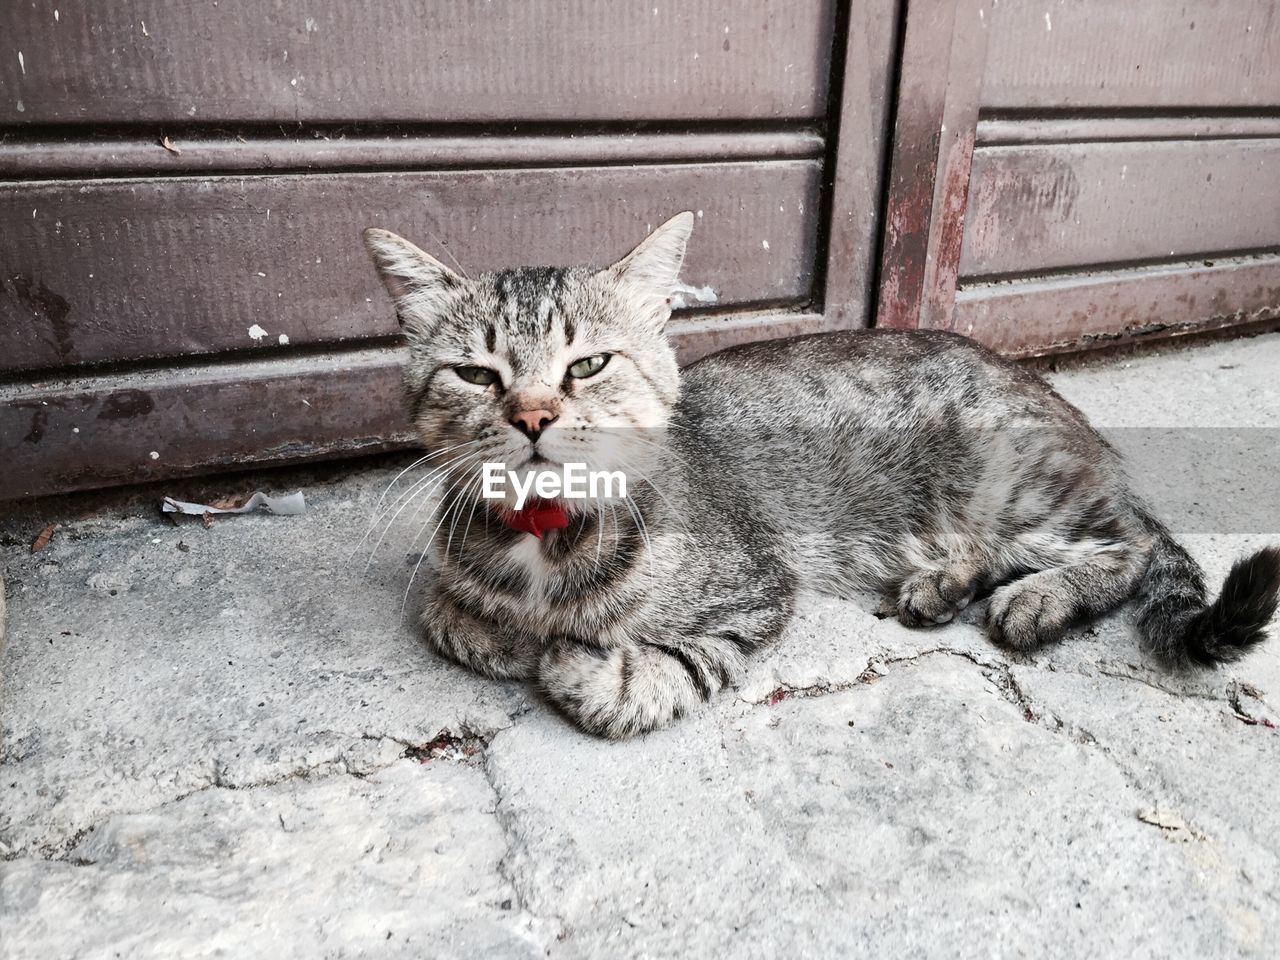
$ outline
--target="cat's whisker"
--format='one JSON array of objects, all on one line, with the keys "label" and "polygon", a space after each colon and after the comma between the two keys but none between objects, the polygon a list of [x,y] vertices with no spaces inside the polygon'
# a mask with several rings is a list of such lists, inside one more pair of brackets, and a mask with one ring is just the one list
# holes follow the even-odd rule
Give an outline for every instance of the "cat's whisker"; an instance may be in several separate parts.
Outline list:
[{"label": "cat's whisker", "polygon": [[631,434],[627,439],[626,443],[638,443],[661,452],[668,455],[671,453],[670,448],[665,445],[638,434]]},{"label": "cat's whisker", "polygon": [[472,280],[469,275],[459,262],[448,245],[443,242],[436,233],[429,228],[426,228],[427,232],[436,243],[448,256],[459,273],[467,280]]},{"label": "cat's whisker", "polygon": [[405,474],[431,459],[433,453],[429,452],[401,470],[388,484],[383,490],[371,512],[376,514],[392,489]]},{"label": "cat's whisker", "polygon": [[585,534],[586,530],[586,521],[585,518],[577,528],[577,534],[573,540],[573,546],[570,550],[577,550],[577,546],[582,541],[582,534]]},{"label": "cat's whisker", "polygon": [[669,517],[675,520],[687,535],[693,536],[684,518],[664,492],[650,479],[642,473],[635,471],[641,479],[663,502],[667,507],[670,512]]},{"label": "cat's whisker", "polygon": [[390,481],[379,497],[371,512],[377,514],[390,492],[405,475],[419,466],[454,448],[450,447],[442,450],[428,451],[426,454],[404,468]]},{"label": "cat's whisker", "polygon": [[482,453],[476,452],[468,455],[439,469],[440,476],[424,497],[421,492],[422,487],[420,483],[418,491],[404,503],[386,525],[366,564],[367,571],[390,530],[399,516],[413,500],[421,498],[422,501],[410,518],[414,520],[431,500],[431,495],[449,479],[451,468],[455,466],[461,468],[470,465]]},{"label": "cat's whisker", "polygon": [[465,555],[465,548],[470,528],[478,507],[483,509],[483,505],[473,498],[469,498],[471,502],[467,522],[464,529],[459,551],[459,563],[461,563]]},{"label": "cat's whisker", "polygon": [[624,473],[629,474],[634,473],[662,500],[670,512],[670,518],[675,520],[679,524],[686,534],[692,535],[681,513],[661,489],[656,484],[652,479],[632,463],[624,459],[620,464]]},{"label": "cat's whisker", "polygon": [[438,467],[430,471],[424,476],[418,479],[391,504],[373,523],[352,549],[348,559],[356,554],[386,517],[394,510],[396,515],[391,516],[383,528],[381,536],[371,552],[366,565],[367,569],[383,540],[399,515],[425,486],[440,475],[441,471]]},{"label": "cat's whisker", "polygon": [[653,550],[646,526],[639,510],[628,497],[622,501],[626,505],[638,527],[646,545],[646,553],[648,557],[651,577],[655,574],[653,563]]},{"label": "cat's whisker", "polygon": [[[471,502],[471,490],[472,482],[469,481],[462,494],[454,499],[454,516],[450,526],[449,533],[444,551],[444,558],[448,558],[451,548],[452,541],[457,525],[461,518],[461,510],[464,502]],[[474,480],[477,486],[484,481],[482,475],[477,475]]]},{"label": "cat's whisker", "polygon": [[[431,543],[434,538],[434,530],[432,536],[419,554],[410,578],[406,586],[400,611],[402,617],[407,604],[407,600],[420,568],[429,555]],[[423,533],[436,517],[433,513],[420,527],[409,547],[410,556]],[[440,519],[436,526],[437,531],[447,518],[451,510],[451,506]]]},{"label": "cat's whisker", "polygon": [[[406,588],[402,601],[401,612],[402,617],[407,604],[407,600],[419,570],[424,560],[429,554],[435,538],[445,522],[453,512],[460,500],[456,498],[437,523],[423,548]],[[431,523],[430,518],[422,527],[409,548],[412,551],[420,538],[422,532]],[[481,477],[466,478],[464,490],[469,490],[473,483],[480,483]],[[451,484],[450,490],[454,489]]]},{"label": "cat's whisker", "polygon": [[[420,493],[423,488],[441,475],[443,468],[436,468],[416,480],[413,485],[399,495],[393,503],[371,524],[369,528],[352,549],[350,556],[354,556],[386,518],[391,517],[382,529],[382,537],[386,536],[400,512]],[[377,545],[372,552],[376,553]],[[395,515],[391,516],[394,510]]]},{"label": "cat's whisker", "polygon": [[[419,555],[407,584],[402,598],[402,602],[399,613],[402,619],[407,607],[407,600],[422,564],[426,559],[428,555],[428,549],[424,549]],[[430,524],[431,520],[429,519],[423,524],[415,538],[414,543],[421,537],[421,533]]]},{"label": "cat's whisker", "polygon": [[385,488],[374,507],[372,512],[376,514],[392,489],[406,474],[420,465],[450,452],[472,446],[481,442],[486,438],[478,438],[472,440],[450,445],[450,446],[428,452],[423,456],[400,471]]},{"label": "cat's whisker", "polygon": [[620,541],[620,530],[618,520],[616,505],[616,501],[610,500],[609,502],[611,509],[611,515],[613,527],[614,549],[614,554],[616,555],[618,545]]},{"label": "cat's whisker", "polygon": [[439,465],[429,470],[425,476],[416,480],[407,491],[402,491],[386,509],[379,512],[381,504],[393,485],[411,469],[446,453],[453,452],[478,444],[487,438],[480,438],[436,451],[420,459],[406,468],[392,481],[374,509],[375,514],[365,533],[352,549],[348,559],[355,555],[369,538],[384,518],[408,496],[412,496],[424,481],[428,481],[446,465]]},{"label": "cat's whisker", "polygon": [[597,500],[596,505],[597,543],[595,558],[595,569],[598,574],[599,570],[603,538],[604,515],[603,504]]},{"label": "cat's whisker", "polygon": [[[383,517],[394,512],[383,526],[381,535],[370,553],[369,561],[370,563],[401,513],[422,494],[423,490],[428,487],[434,490],[433,481],[437,487],[442,479],[448,476],[448,465],[434,469],[418,480],[384,512]],[[357,550],[368,538],[368,532],[357,546]],[[431,491],[427,491],[428,500]]]}]

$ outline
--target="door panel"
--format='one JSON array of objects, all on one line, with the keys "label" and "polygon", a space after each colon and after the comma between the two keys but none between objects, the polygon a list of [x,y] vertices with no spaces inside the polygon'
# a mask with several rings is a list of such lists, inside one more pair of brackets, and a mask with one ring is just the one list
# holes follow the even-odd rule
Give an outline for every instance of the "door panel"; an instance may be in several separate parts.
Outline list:
[{"label": "door panel", "polygon": [[1280,299],[1280,255],[1263,255],[1210,259],[1140,268],[1105,269],[1073,274],[988,283],[977,282],[962,285],[956,295],[952,328],[1008,355],[1020,356],[1115,343],[1126,338],[1167,335],[1224,327],[1274,318]]},{"label": "door panel", "polygon": [[1068,0],[1048,4],[1019,0],[942,0],[934,4],[909,6],[887,212],[877,324],[958,330],[1012,355],[1031,355],[1280,319],[1280,70],[1275,43],[1280,31],[1277,7],[1265,0],[1112,3],[1107,0]]},{"label": "door panel", "polygon": [[172,3],[167,0],[120,0],[114,3],[13,3],[0,9],[0,229],[0,457],[0,499],[64,492],[234,468],[351,455],[410,443],[398,389],[402,352],[392,311],[361,248],[359,230],[374,223],[396,230],[469,271],[531,263],[602,263],[623,254],[647,229],[681,208],[700,212],[682,279],[717,291],[717,302],[676,314],[670,332],[681,362],[742,342],[868,324],[901,0],[687,0],[678,4],[568,0],[392,0],[374,5],[315,0],[303,10],[278,0]]},{"label": "door panel", "polygon": [[148,481],[210,469],[240,468],[284,459],[304,460],[324,455],[369,453],[404,445],[409,439],[405,419],[388,415],[400,409],[399,350],[375,348],[334,356],[311,356],[85,377],[72,381],[0,386],[0,437],[5,437],[7,469],[0,473],[0,499]]},{"label": "door panel", "polygon": [[959,270],[961,277],[1046,270],[1125,261],[1189,256],[1208,251],[1239,250],[1263,247],[1277,240],[1280,206],[1280,140],[1205,139],[1134,142],[1055,144],[977,148],[974,153]]},{"label": "door panel", "polygon": [[0,185],[0,221],[14,225],[0,236],[0,257],[8,275],[0,280],[0,370],[36,370],[126,357],[140,359],[251,349],[264,354],[278,348],[398,334],[393,313],[359,240],[364,226],[381,226],[401,233],[442,259],[472,273],[519,264],[607,263],[622,256],[656,225],[684,208],[699,215],[684,275],[691,284],[711,286],[723,307],[808,300],[814,278],[820,163],[796,161],[442,172],[40,182]]},{"label": "door panel", "polygon": [[304,5],[268,0],[186,3],[158,0],[5,4],[0,23],[6,54],[0,58],[0,124],[272,122],[429,122],[816,118],[826,113],[834,0],[721,0],[715,3],[656,3],[650,0],[381,0],[374,4],[320,0]]},{"label": "door panel", "polygon": [[1146,107],[1204,108],[1273,106],[1280,102],[1280,13],[1274,0],[1058,0],[1052,1],[1002,0],[982,12],[989,26],[988,48],[980,97],[984,108],[1004,110]]},{"label": "door panel", "polygon": [[209,131],[168,137],[169,149],[158,139],[129,134],[105,136],[11,134],[0,138],[0,179],[48,179],[231,172],[242,173],[300,173],[338,169],[347,172],[364,171],[460,169],[697,161],[765,160],[822,157],[826,139],[816,129],[790,128],[771,130],[699,130],[643,134],[585,132],[563,137],[527,134],[423,134],[327,133],[227,135]]}]

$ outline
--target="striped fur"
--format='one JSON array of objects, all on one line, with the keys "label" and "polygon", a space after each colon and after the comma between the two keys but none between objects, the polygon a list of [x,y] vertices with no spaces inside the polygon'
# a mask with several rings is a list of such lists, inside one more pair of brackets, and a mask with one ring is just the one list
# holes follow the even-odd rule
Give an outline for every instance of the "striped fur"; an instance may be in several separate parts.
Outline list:
[{"label": "striped fur", "polygon": [[[678,371],[663,329],[693,219],[684,213],[665,224],[626,258],[606,270],[530,268],[462,278],[391,233],[369,230],[365,239],[395,301],[410,345],[405,397],[426,447],[440,453],[433,487],[439,501],[424,616],[426,636],[439,652],[489,676],[534,678],[551,701],[586,729],[616,738],[660,726],[733,682],[748,656],[777,637],[790,618],[797,590],[879,590],[902,622],[918,627],[944,622],[989,592],[988,629],[994,641],[1024,651],[1139,595],[1138,627],[1146,648],[1170,663],[1218,662],[1257,644],[1275,609],[1280,553],[1265,551],[1236,567],[1217,603],[1207,604],[1200,570],[1130,491],[1117,456],[1074,409],[1036,376],[956,334],[877,331],[839,333],[734,348]],[[571,524],[538,540],[502,525],[493,506],[477,497],[478,463],[491,460],[522,470],[533,451],[554,462],[628,471],[632,497],[623,503],[569,501]],[[559,418],[535,444],[507,423],[510,411],[537,402]],[[579,381],[565,373],[574,360],[597,353],[611,354],[600,375]],[[491,367],[502,381],[486,388],[462,381],[458,365]]]}]

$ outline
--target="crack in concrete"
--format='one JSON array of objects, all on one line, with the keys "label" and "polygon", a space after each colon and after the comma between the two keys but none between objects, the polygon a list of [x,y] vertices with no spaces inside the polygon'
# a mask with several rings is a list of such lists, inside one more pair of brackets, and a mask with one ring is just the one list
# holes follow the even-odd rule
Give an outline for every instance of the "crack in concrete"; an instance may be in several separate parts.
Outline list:
[{"label": "crack in concrete", "polygon": [[[909,655],[895,656],[883,652],[869,659],[867,666],[854,680],[838,680],[799,687],[781,683],[764,700],[739,700],[750,707],[771,706],[786,698],[809,699],[846,691],[860,686],[873,684],[887,674],[886,669],[904,665],[912,665],[923,659],[936,656],[948,656],[960,658],[982,669],[986,678],[993,681],[1008,701],[1023,708],[1026,713],[1034,713],[1030,702],[1011,673],[1009,664],[996,660],[983,659],[971,651],[942,646],[919,651]],[[1035,716],[1026,716],[1031,721]]]},{"label": "crack in concrete", "polygon": [[[543,914],[532,906],[532,890],[515,866],[514,859],[523,849],[524,843],[518,824],[519,817],[504,799],[495,773],[490,764],[491,753],[486,749],[479,767],[496,800],[492,814],[503,834],[506,850],[497,867],[499,875],[510,887],[514,895],[515,909],[535,922],[547,923],[556,928],[555,940],[562,941],[571,936],[572,930],[565,917],[555,914]],[[507,727],[495,733],[489,743],[511,728]]]},{"label": "crack in concrete", "polygon": [[[1127,786],[1145,806],[1134,811],[1136,818],[1152,824],[1149,811],[1172,811],[1160,798],[1172,792],[1158,775],[1153,783],[1123,760],[1113,747],[1081,724],[1068,718],[1064,719],[1056,714],[1048,715],[1041,713],[1035,722],[1044,729],[1071,737],[1072,741],[1103,759],[1117,771]],[[1211,847],[1225,874],[1238,875],[1248,887],[1274,900],[1275,895],[1255,882],[1245,870],[1228,857],[1221,845],[1205,831],[1196,827],[1194,816],[1178,810],[1176,815],[1185,827],[1188,840]],[[1173,698],[1188,697],[1212,702],[1219,701],[1218,697],[1170,690],[1136,676],[1110,673],[1098,666],[1099,672],[1117,679],[1132,680],[1145,684]],[[1161,833],[1172,842],[1179,842],[1184,838],[1169,835],[1169,831],[1162,828]],[[1031,700],[1019,686],[1020,695],[1031,705]],[[1090,675],[1075,671],[1064,671],[1084,678]]]},{"label": "crack in concrete", "polygon": [[[315,737],[330,735],[348,740],[348,746],[338,750],[336,755],[315,763],[295,766],[264,778],[242,782],[227,778],[225,764],[216,759],[209,762],[210,773],[206,782],[154,804],[134,809],[113,810],[74,831],[65,838],[20,849],[11,849],[0,856],[0,862],[29,858],[65,862],[77,865],[92,865],[93,861],[72,857],[71,853],[86,837],[117,816],[135,816],[151,814],[182,802],[209,790],[249,791],[271,787],[296,780],[315,782],[334,776],[349,776],[363,780],[407,758],[417,759],[421,764],[433,761],[469,763],[481,767],[472,758],[482,753],[495,733],[478,734],[461,724],[462,733],[456,737],[446,728],[426,743],[418,743],[391,735],[366,732],[355,734],[327,729],[314,731]],[[389,762],[354,767],[351,762],[349,745],[361,741],[385,741],[404,747],[404,752]]]},{"label": "crack in concrete", "polygon": [[[752,707],[771,705],[786,697],[811,698],[844,691],[875,682],[887,673],[882,669],[913,664],[928,657],[947,656],[959,658],[979,667],[1007,701],[1021,709],[1025,720],[1051,733],[1067,736],[1080,747],[1100,757],[1115,770],[1140,803],[1133,815],[1143,820],[1143,809],[1154,810],[1168,809],[1159,798],[1171,792],[1163,782],[1152,783],[1120,758],[1114,748],[1081,724],[1038,705],[1013,672],[1015,664],[1002,660],[984,658],[972,651],[940,646],[904,656],[882,655],[870,658],[866,669],[854,681],[837,681],[801,687],[781,685],[766,699],[758,701],[741,701]],[[1223,877],[1238,876],[1248,888],[1279,903],[1280,897],[1258,883],[1230,857],[1221,845],[1203,830],[1196,827],[1194,816],[1179,811],[1177,815],[1186,826],[1188,840],[1211,849]],[[1223,703],[1223,698],[1212,694],[1172,689],[1138,675],[1113,671],[1100,664],[1094,664],[1094,673],[1068,669],[1060,672],[1087,679],[1099,675],[1141,683],[1175,699]],[[1268,707],[1259,691],[1232,680],[1225,701],[1237,718],[1247,723],[1265,723],[1244,709],[1241,696],[1249,696]],[[1029,665],[1020,665],[1031,672],[1058,672],[1058,668]],[[1181,838],[1165,836],[1166,841],[1178,842]]]},{"label": "crack in concrete", "polygon": [[[1037,704],[1012,671],[1015,665],[1001,659],[985,658],[970,650],[940,646],[901,656],[884,655],[872,657],[863,673],[855,681],[839,681],[796,688],[781,684],[766,700],[744,702],[753,707],[771,705],[786,697],[811,698],[844,691],[875,682],[887,673],[881,669],[914,664],[928,657],[949,656],[964,660],[979,668],[987,679],[992,681],[1005,700],[1021,710],[1025,720],[1050,732],[1065,735],[1081,746],[1094,748],[1117,769],[1126,782],[1139,796],[1154,803],[1155,794],[1150,786],[1133,770],[1116,756],[1114,750],[1081,724],[1063,718]],[[1150,683],[1138,676],[1110,673],[1098,666],[1097,671],[1108,676],[1144,683],[1172,697],[1180,697],[1181,693]],[[1080,671],[1064,671],[1075,676],[1086,677],[1091,675]],[[1199,699],[1218,700],[1216,697],[1191,694]],[[1034,671],[1047,669],[1031,666],[1024,668]]]},{"label": "crack in concrete", "polygon": [[773,689],[767,698],[760,700],[744,700],[739,698],[740,702],[752,707],[773,706],[785,699],[805,699],[816,698],[845,691],[865,682],[873,682],[859,679],[852,681],[838,681],[831,683],[820,683],[805,687],[798,687],[787,684],[781,684]]},{"label": "crack in concrete", "polygon": [[967,661],[980,668],[984,677],[992,682],[1005,700],[1022,711],[1023,720],[1041,725],[1042,714],[1018,681],[1013,672],[1014,665],[1002,659],[986,659],[972,651],[940,646],[908,657],[894,658],[883,661],[885,665],[895,665],[899,663],[912,663],[924,657],[939,655],[953,656]]},{"label": "crack in concrete", "polygon": [[210,790],[246,791],[270,787],[293,780],[316,781],[332,776],[347,775],[363,780],[368,774],[346,769],[340,760],[329,760],[288,771],[274,777],[246,783],[238,783],[226,780],[214,760],[214,772],[208,782],[153,805],[137,809],[115,810],[74,831],[69,837],[50,843],[40,844],[25,850],[12,851],[1,859],[8,861],[23,859],[38,859],[64,862],[81,866],[93,865],[95,861],[71,856],[72,851],[88,836],[117,816],[138,816],[154,813]]},{"label": "crack in concrete", "polygon": [[[115,810],[70,834],[66,839],[17,850],[9,849],[0,856],[0,861],[14,860],[35,853],[43,860],[68,860],[70,852],[88,835],[115,816],[145,814],[182,801],[208,789],[254,790],[297,779],[312,781],[335,775],[348,775],[362,779],[387,768],[402,758],[472,763],[482,770],[502,805],[484,754],[491,740],[533,709],[529,703],[511,719],[512,723],[479,732],[462,723],[457,736],[445,727],[430,741],[419,743],[389,734],[365,731],[358,734],[328,729],[315,731],[316,736],[331,735],[351,741],[387,741],[405,748],[401,756],[389,762],[352,768],[347,749],[339,749],[335,756],[319,762],[290,769],[260,780],[239,783],[226,777],[224,765],[213,760],[208,782],[148,807],[132,810]],[[1054,732],[1065,732],[1078,743],[1098,746],[1140,792],[1149,793],[1149,789],[1087,729],[1055,716],[1046,718],[1012,673],[1013,664],[997,658],[985,658],[970,650],[938,646],[907,655],[896,655],[884,650],[868,659],[867,667],[853,680],[835,680],[804,686],[780,684],[763,700],[740,700],[751,707],[771,706],[786,698],[809,699],[838,693],[877,682],[890,668],[914,664],[932,656],[956,657],[979,667],[1007,701],[1022,710],[1024,718]],[[1140,675],[1117,671],[1101,664],[1093,666],[1096,673],[1110,678],[1141,683],[1170,697],[1223,703],[1236,718],[1251,725],[1268,723],[1248,711],[1240,699],[1244,693],[1265,704],[1252,688],[1246,691],[1238,680],[1229,684],[1226,699],[1210,694],[1171,689]],[[511,824],[498,817],[505,833],[510,837]],[[1071,675],[1089,677],[1095,674],[1069,669]],[[515,876],[506,876],[514,889],[519,889]]]},{"label": "crack in concrete", "polygon": [[[1052,733],[1069,736],[1072,741],[1103,759],[1114,768],[1131,791],[1151,810],[1162,809],[1160,797],[1169,793],[1164,783],[1152,783],[1119,757],[1115,749],[1081,724],[1036,705],[1032,697],[1018,681],[1009,663],[988,663],[970,652],[941,648],[901,660],[912,661],[923,655],[942,653],[958,656],[982,667],[997,670],[1005,682],[1000,686],[1011,702],[1024,708],[1024,719]],[[1238,875],[1248,887],[1272,899],[1278,899],[1270,891],[1254,882],[1245,870],[1228,857],[1222,846],[1204,831],[1196,827],[1194,815],[1179,811],[1178,816],[1185,826],[1189,839],[1211,848],[1223,871],[1223,876]],[[1208,694],[1172,690],[1139,676],[1109,672],[1102,665],[1094,665],[1100,674],[1122,680],[1132,680],[1147,685],[1175,699],[1195,699],[1219,703],[1221,698]],[[1239,681],[1233,681],[1228,690],[1228,700],[1235,705],[1241,692]],[[1086,678],[1092,674],[1069,670],[1063,672]],[[1134,811],[1136,817],[1147,822],[1140,807]],[[1033,671],[1045,669],[1031,666],[1024,668]],[[1167,840],[1178,842],[1180,838],[1166,836]]]},{"label": "crack in concrete", "polygon": [[1275,724],[1267,718],[1257,716],[1247,710],[1241,697],[1247,696],[1261,704],[1270,711],[1270,706],[1263,697],[1262,692],[1250,685],[1234,679],[1228,686],[1226,701],[1236,719],[1251,726],[1261,725],[1269,729],[1275,729]]},{"label": "crack in concrete", "polygon": [[1133,812],[1137,819],[1161,828],[1160,832],[1167,842],[1191,842],[1211,848],[1223,877],[1238,876],[1248,888],[1276,902],[1280,902],[1280,898],[1252,878],[1245,869],[1228,856],[1227,850],[1207,832],[1197,827],[1194,815],[1178,810],[1176,815],[1185,829],[1185,836],[1179,831],[1172,831],[1151,819],[1151,812],[1173,812],[1173,808],[1159,798],[1170,793],[1157,776],[1157,783],[1150,783],[1128,764],[1122,761],[1114,748],[1081,725],[1054,715],[1054,726],[1044,723],[1038,724],[1051,731],[1065,734],[1082,747],[1089,748],[1113,767],[1142,804]]},{"label": "crack in concrete", "polygon": [[[1181,690],[1169,688],[1149,678],[1133,673],[1119,672],[1109,668],[1104,664],[1100,663],[1093,666],[1096,672],[1110,678],[1121,680],[1129,680],[1142,684],[1160,692],[1182,699],[1198,699],[1210,701],[1216,701],[1221,698],[1213,694],[1190,690]],[[1078,676],[1088,676],[1090,675],[1076,671],[1068,671]]]},{"label": "crack in concrete", "polygon": [[[1051,721],[1042,715],[1037,724],[1052,732],[1067,735],[1076,743],[1101,757],[1117,771],[1128,787],[1150,811],[1172,810],[1162,798],[1173,792],[1158,774],[1154,780],[1143,776],[1140,771],[1124,761],[1113,746],[1076,721],[1053,714]],[[1197,842],[1211,846],[1223,866],[1230,868],[1229,872],[1239,876],[1249,888],[1280,903],[1280,898],[1253,880],[1245,870],[1228,857],[1222,846],[1210,835],[1196,826],[1194,815],[1180,810],[1177,815],[1185,824],[1189,837]],[[1171,697],[1181,698],[1182,694],[1154,684],[1147,684]],[[1212,702],[1219,701],[1217,697],[1196,694],[1194,698]],[[1140,808],[1134,812],[1139,821],[1150,822]],[[1129,679],[1144,682],[1140,677],[1120,675],[1116,679]],[[1072,670],[1073,675],[1087,676]],[[1165,837],[1175,841],[1177,837]]]},{"label": "crack in concrete", "polygon": [[[506,851],[497,864],[497,873],[513,891],[513,908],[533,925],[546,924],[555,929],[554,940],[563,941],[573,932],[564,916],[540,913],[531,906],[531,894],[527,883],[512,861],[522,843],[517,814],[506,804],[489,761],[489,747],[495,737],[512,728],[513,724],[478,733],[466,724],[459,725],[458,735],[445,728],[428,742],[420,743],[396,736],[365,731],[357,735],[335,730],[315,730],[317,736],[332,735],[345,738],[351,743],[363,741],[390,742],[405,749],[392,761],[352,770],[343,749],[336,757],[299,767],[259,780],[241,782],[225,779],[223,764],[212,760],[208,782],[156,804],[138,809],[116,810],[84,826],[63,840],[19,851],[5,852],[0,861],[32,859],[66,863],[73,866],[94,866],[96,861],[71,854],[86,838],[117,816],[152,815],[210,790],[253,791],[297,780],[316,782],[335,776],[350,776],[363,780],[408,758],[423,764],[438,762],[463,764],[479,771],[494,796],[493,816],[503,835]],[[531,712],[523,709],[512,720]]]},{"label": "crack in concrete", "polygon": [[766,698],[759,700],[737,699],[748,707],[771,706],[786,698],[809,699],[842,692],[864,685],[872,684],[887,674],[878,668],[913,663],[918,660],[933,655],[954,655],[984,667],[993,666],[975,658],[967,652],[944,647],[938,647],[906,656],[890,656],[883,653],[869,659],[866,668],[853,680],[833,680],[802,687],[783,683],[776,686]]}]

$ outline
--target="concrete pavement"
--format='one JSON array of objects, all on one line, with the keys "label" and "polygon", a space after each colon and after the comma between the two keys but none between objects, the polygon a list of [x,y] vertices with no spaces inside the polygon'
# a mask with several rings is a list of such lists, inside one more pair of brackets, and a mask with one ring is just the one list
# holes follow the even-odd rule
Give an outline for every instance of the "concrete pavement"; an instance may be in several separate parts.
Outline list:
[{"label": "concrete pavement", "polygon": [[[7,957],[707,957],[1274,956],[1280,923],[1280,640],[1236,667],[1181,678],[1145,664],[1121,616],[1105,620],[1030,658],[992,648],[978,628],[981,606],[947,627],[915,632],[873,616],[874,598],[810,599],[780,645],[755,660],[740,685],[680,724],[625,744],[582,736],[522,685],[488,682],[438,660],[421,646],[402,601],[416,553],[413,523],[399,523],[365,570],[371,544],[358,545],[376,500],[407,459],[181,484],[184,498],[303,488],[309,505],[304,517],[245,516],[175,525],[156,512],[157,494],[124,499],[81,519],[79,503],[13,509],[1,526],[9,628],[0,665],[3,737],[0,759],[0,955]],[[1139,482],[1178,506],[1173,520],[1216,586],[1235,555],[1280,538],[1272,446],[1280,423],[1280,334],[1065,370],[1051,377],[1064,394],[1134,447]],[[1206,465],[1177,456],[1177,432],[1153,446],[1151,427],[1224,431],[1214,490],[1203,487]],[[47,548],[29,552],[49,509],[62,519]]]}]

